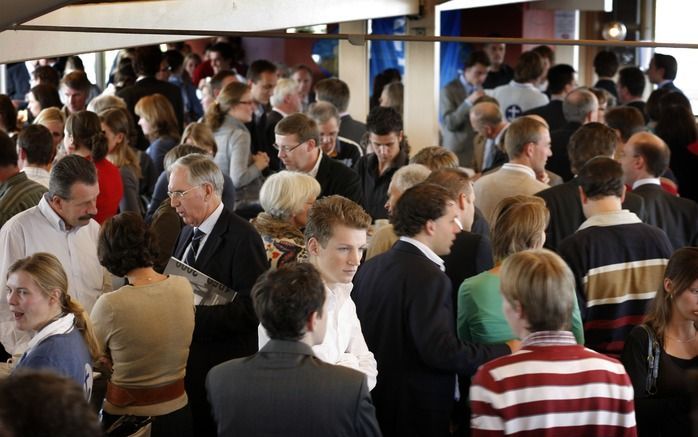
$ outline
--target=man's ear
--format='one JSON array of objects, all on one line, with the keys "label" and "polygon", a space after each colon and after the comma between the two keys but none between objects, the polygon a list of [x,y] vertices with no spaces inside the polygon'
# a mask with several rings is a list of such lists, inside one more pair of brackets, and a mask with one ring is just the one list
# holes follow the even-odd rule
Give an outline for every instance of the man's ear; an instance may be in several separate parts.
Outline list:
[{"label": "man's ear", "polygon": [[434,234],[435,230],[436,224],[434,220],[429,220],[425,223],[424,227],[426,234],[430,236]]},{"label": "man's ear", "polygon": [[402,142],[404,136],[404,132],[401,130],[398,134],[398,142]]},{"label": "man's ear", "polygon": [[460,210],[465,210],[466,204],[468,201],[468,200],[465,194],[461,192],[462,193],[459,193],[457,205]]},{"label": "man's ear", "polygon": [[309,315],[307,320],[306,323],[306,333],[308,333],[315,332],[317,324],[318,324],[318,312],[316,311]]},{"label": "man's ear", "polygon": [[317,256],[319,255],[320,244],[318,240],[314,237],[311,237],[306,244],[308,252],[310,255]]},{"label": "man's ear", "polygon": [[27,155],[26,150],[20,147],[18,149],[19,153],[19,157],[21,160],[25,160],[27,159]]},{"label": "man's ear", "polygon": [[581,203],[584,204],[586,204],[588,199],[582,188],[583,187],[578,187],[579,193],[581,199]]}]

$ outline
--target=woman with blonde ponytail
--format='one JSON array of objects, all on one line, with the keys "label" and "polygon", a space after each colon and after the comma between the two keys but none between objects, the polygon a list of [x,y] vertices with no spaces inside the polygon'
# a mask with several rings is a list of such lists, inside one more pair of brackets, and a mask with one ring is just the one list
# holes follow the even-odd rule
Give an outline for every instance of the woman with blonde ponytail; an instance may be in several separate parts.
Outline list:
[{"label": "woman with blonde ponytail", "polygon": [[251,136],[245,124],[251,122],[254,114],[254,104],[249,86],[238,82],[234,82],[225,86],[217,98],[215,103],[207,108],[204,118],[204,122],[213,132],[218,151],[213,159],[225,175],[229,175],[236,188],[235,199],[235,211],[246,218],[255,217],[261,210],[259,202],[259,194],[263,181],[262,171],[269,166],[269,156],[263,152],[252,154]]},{"label": "woman with blonde ponytail", "polygon": [[119,168],[106,159],[109,152],[107,137],[102,130],[100,119],[95,113],[88,111],[80,111],[70,115],[66,121],[64,145],[68,153],[78,155],[93,161],[98,173],[98,180],[100,192],[97,198],[97,213],[94,219],[101,224],[107,219],[117,213],[123,194],[123,183]]},{"label": "woman with blonde ponytail", "polygon": [[52,254],[39,252],[31,256],[17,261],[10,266],[7,279],[8,303],[18,330],[33,333],[27,349],[13,370],[25,368],[36,369],[48,369],[74,380],[83,388],[88,400],[92,390],[92,363],[102,355],[88,316],[78,302],[72,299],[68,293],[68,281],[67,276],[59,260]]},{"label": "woman with blonde ponytail", "polygon": [[98,246],[98,257],[101,264],[115,276],[127,278],[127,284],[116,291],[101,295],[95,304],[91,314],[97,338],[105,354],[105,358],[113,363],[113,371],[107,389],[102,421],[107,428],[123,415],[149,416],[153,418],[151,437],[168,436],[188,437],[193,434],[190,410],[184,380],[188,356],[194,328],[194,295],[189,281],[181,276],[159,274],[152,268],[158,252],[156,242],[140,215],[132,212],[126,212],[110,218],[101,229]]}]

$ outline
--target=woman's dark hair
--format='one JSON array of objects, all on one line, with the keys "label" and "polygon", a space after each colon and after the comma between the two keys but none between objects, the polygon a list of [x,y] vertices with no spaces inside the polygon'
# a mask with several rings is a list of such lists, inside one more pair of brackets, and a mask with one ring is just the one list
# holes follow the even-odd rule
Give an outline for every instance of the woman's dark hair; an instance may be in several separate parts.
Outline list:
[{"label": "woman's dark hair", "polygon": [[62,104],[57,88],[51,85],[47,84],[40,84],[35,86],[31,90],[31,92],[36,100],[37,100],[42,110],[46,108],[53,107],[61,108]]},{"label": "woman's dark hair", "polygon": [[118,277],[123,277],[132,270],[137,268],[152,267],[157,256],[157,245],[154,236],[146,225],[140,214],[133,212],[125,212],[112,217],[104,223],[99,235],[97,254],[100,262],[109,272]]},{"label": "woman's dark hair", "polygon": [[666,107],[661,105],[661,114],[659,119],[655,128],[655,132],[669,147],[673,151],[684,148],[698,140],[698,133],[694,116],[686,107],[678,105],[673,105]]},{"label": "woman's dark hair", "polygon": [[16,109],[12,103],[12,101],[8,96],[4,94],[0,94],[0,130],[4,130],[9,133],[17,131],[17,113]]},{"label": "woman's dark hair", "polygon": [[108,152],[108,144],[107,139],[101,128],[101,122],[98,115],[90,111],[83,110],[70,115],[66,121],[65,128],[66,133],[71,136],[76,146],[87,148],[91,153],[93,161],[97,162],[105,158]]}]

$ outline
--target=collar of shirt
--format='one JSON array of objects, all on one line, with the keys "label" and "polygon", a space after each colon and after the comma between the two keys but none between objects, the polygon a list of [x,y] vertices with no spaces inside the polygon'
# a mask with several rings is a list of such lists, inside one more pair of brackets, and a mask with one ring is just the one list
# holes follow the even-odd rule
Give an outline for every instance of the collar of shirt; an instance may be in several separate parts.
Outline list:
[{"label": "collar of shirt", "polygon": [[529,346],[548,346],[571,345],[577,345],[576,340],[572,332],[566,331],[540,331],[531,333],[522,340],[522,348]]},{"label": "collar of shirt", "polygon": [[318,158],[315,164],[312,169],[308,172],[308,175],[313,176],[311,177],[316,178],[319,170],[320,163],[323,157],[323,152],[318,148]]},{"label": "collar of shirt", "polygon": [[223,203],[221,202],[218,206],[201,224],[201,225],[195,228],[205,233],[205,235],[200,243],[200,247],[203,247],[204,242],[207,236],[209,236],[212,231],[222,212],[223,208]]},{"label": "collar of shirt", "polygon": [[436,254],[433,250],[423,243],[413,238],[402,236],[398,239],[411,244],[418,248],[426,257],[436,264],[442,270],[440,271],[445,271],[444,261]]},{"label": "collar of shirt", "polygon": [[30,166],[26,165],[22,170],[31,180],[34,177],[50,177],[50,173],[46,169],[38,167]]},{"label": "collar of shirt", "polygon": [[661,182],[659,178],[642,178],[644,179],[639,179],[634,182],[632,186],[633,190],[642,185],[649,184],[653,184],[661,186]]},{"label": "collar of shirt", "polygon": [[71,229],[67,229],[66,223],[64,221],[52,208],[49,203],[48,193],[46,193],[41,199],[38,205],[38,208],[43,216],[44,216],[54,229],[64,232],[73,232],[80,228],[79,227],[75,227]]},{"label": "collar of shirt", "polygon": [[534,179],[536,178],[535,172],[530,167],[520,164],[513,163],[509,162],[502,165],[502,169],[516,171],[528,174],[528,175]]},{"label": "collar of shirt", "polygon": [[511,86],[518,88],[527,88],[533,90],[540,91],[540,89],[532,84],[530,83],[521,83],[517,82],[513,79],[510,83]]},{"label": "collar of shirt", "polygon": [[464,87],[466,92],[466,96],[471,94],[476,90],[476,86],[471,84],[465,79],[464,74],[459,75],[459,79],[461,83]]},{"label": "collar of shirt", "polygon": [[620,210],[618,211],[614,211],[596,214],[589,218],[579,226],[578,231],[593,226],[610,226],[626,224],[641,223],[641,221],[637,216],[637,215],[627,210]]},{"label": "collar of shirt", "polygon": [[668,80],[664,80],[657,84],[657,87],[660,88],[668,84],[673,82],[672,80],[666,79]]},{"label": "collar of shirt", "polygon": [[494,139],[494,144],[500,144],[503,139],[504,135],[506,132],[509,126],[509,123],[507,123],[505,127],[500,131]]}]

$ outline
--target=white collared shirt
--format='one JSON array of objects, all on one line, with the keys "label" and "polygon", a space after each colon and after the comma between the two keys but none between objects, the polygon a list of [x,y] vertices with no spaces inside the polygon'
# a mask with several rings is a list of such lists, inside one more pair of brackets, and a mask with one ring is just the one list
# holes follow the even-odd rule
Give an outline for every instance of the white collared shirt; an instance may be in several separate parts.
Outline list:
[{"label": "white collared shirt", "polygon": [[534,171],[530,167],[520,164],[513,163],[509,162],[502,165],[502,169],[504,169],[521,172],[525,173],[532,177],[534,179],[536,179],[536,175]]},{"label": "white collared shirt", "polygon": [[30,166],[25,166],[22,171],[25,173],[28,178],[48,188],[49,184],[50,174],[48,171],[43,168]]},{"label": "white collared shirt", "polygon": [[[325,362],[351,368],[366,374],[369,391],[375,387],[378,373],[376,360],[368,348],[361,330],[360,322],[356,313],[356,307],[350,296],[353,284],[349,283],[345,284],[338,283],[326,285],[327,301],[326,311],[327,325],[326,333],[322,343],[312,347],[314,354]],[[258,328],[259,346],[260,351],[269,340],[268,334],[261,324]]]},{"label": "white collared shirt", "polygon": [[642,185],[651,184],[653,184],[661,186],[661,183],[660,178],[655,178],[651,177],[653,178],[645,178],[636,180],[633,184],[632,187],[633,190]]},{"label": "white collared shirt", "polygon": [[578,229],[581,230],[590,227],[597,226],[602,227],[626,224],[641,223],[641,220],[633,213],[628,210],[620,210],[616,211],[606,212],[595,214],[582,223]]},{"label": "white collared shirt", "polygon": [[38,252],[48,252],[56,256],[67,274],[69,285],[69,294],[79,302],[89,315],[96,300],[101,294],[112,290],[111,275],[100,265],[97,255],[97,246],[100,227],[96,221],[92,220],[85,226],[67,229],[65,222],[51,207],[45,194],[36,207],[31,208],[11,218],[0,230],[0,340],[10,354],[23,353],[28,339],[15,329],[14,321],[7,302],[6,279],[10,265],[17,260]]},{"label": "white collared shirt", "polygon": [[435,263],[439,267],[441,271],[445,271],[445,267],[444,262],[433,250],[423,243],[413,238],[402,236],[398,239],[411,244],[418,248],[428,259]]},{"label": "white collared shirt", "polygon": [[318,147],[318,158],[314,166],[307,174],[313,177],[313,178],[317,178],[317,174],[319,170],[320,163],[323,157],[323,152]]},{"label": "white collared shirt", "polygon": [[[194,228],[194,231],[199,230],[203,232],[204,236],[201,238],[196,256],[200,253],[219,218],[222,213],[224,207],[222,201],[218,206],[199,226]],[[191,242],[189,245],[184,255],[184,259],[186,259],[189,251],[191,250]]]}]

